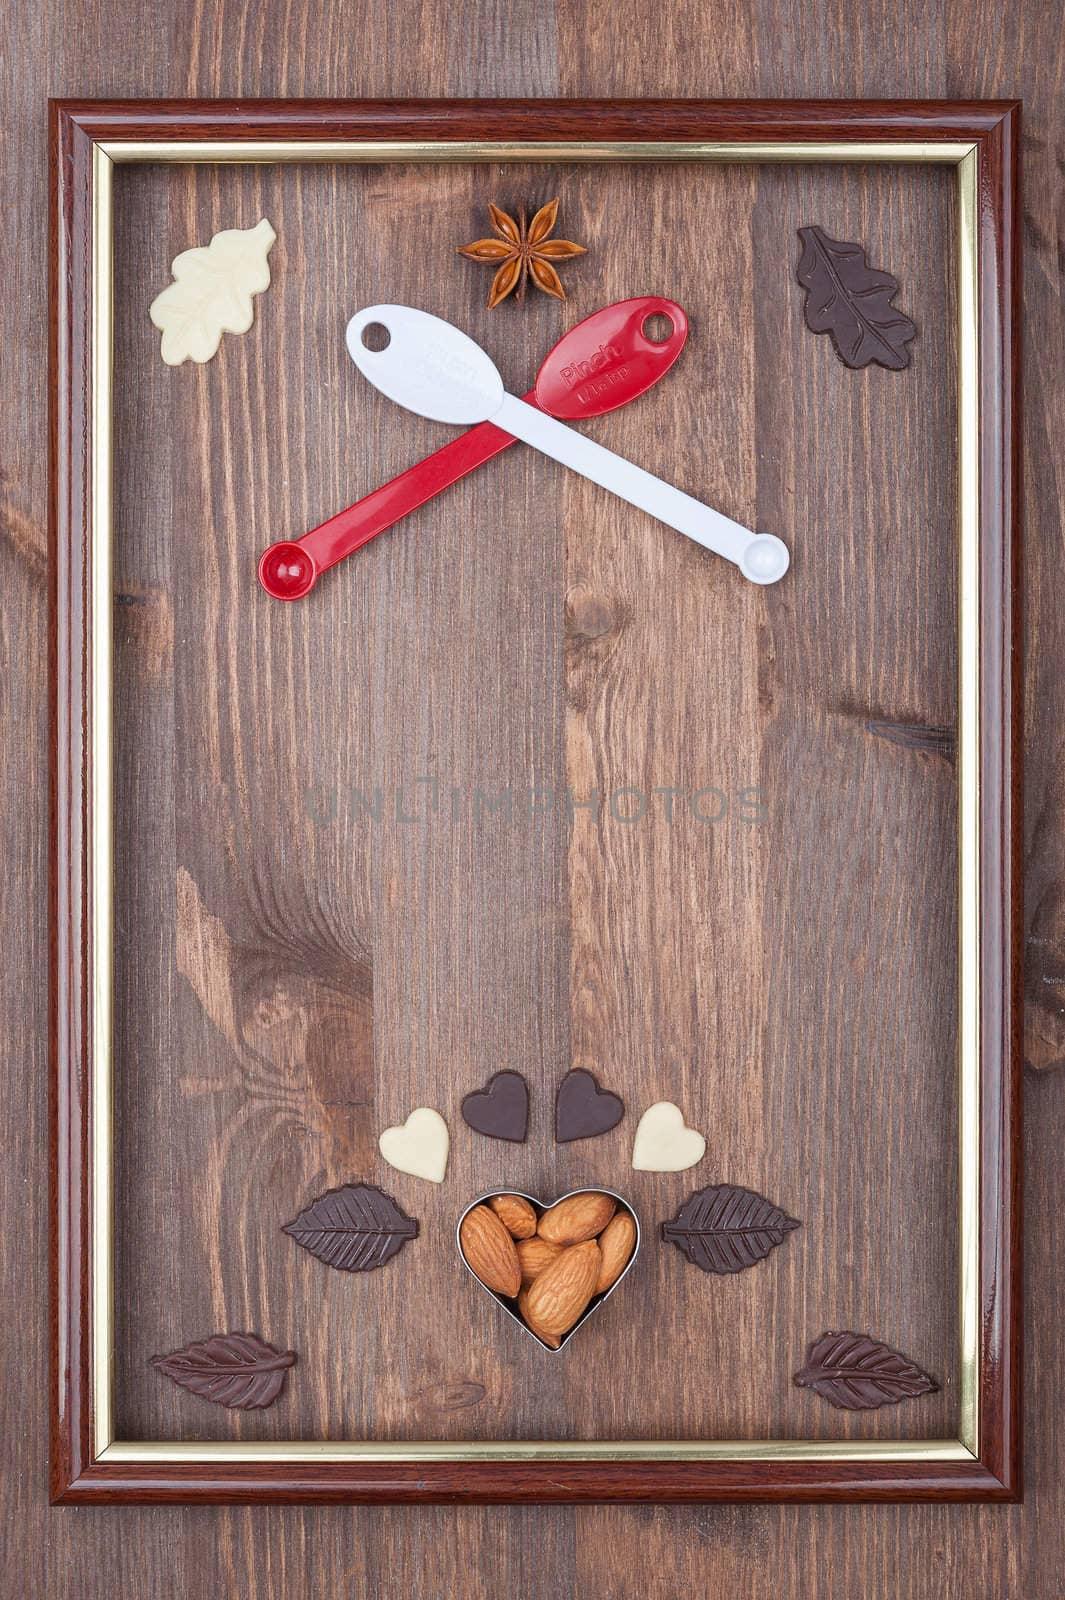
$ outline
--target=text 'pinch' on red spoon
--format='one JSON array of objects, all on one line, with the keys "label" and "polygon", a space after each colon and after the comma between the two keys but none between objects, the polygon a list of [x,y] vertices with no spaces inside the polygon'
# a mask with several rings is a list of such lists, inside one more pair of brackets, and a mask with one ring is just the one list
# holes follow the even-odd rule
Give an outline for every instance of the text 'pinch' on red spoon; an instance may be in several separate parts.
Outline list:
[{"label": "text 'pinch' on red spoon", "polygon": [[[572,421],[605,414],[630,402],[656,384],[675,363],[687,339],[688,323],[685,313],[674,300],[647,294],[603,307],[570,330],[544,359],[533,390],[523,397],[529,404],[557,418]],[[275,599],[294,601],[308,594],[320,575],[445,489],[513,444],[514,436],[485,421],[295,541],[276,542],[261,554],[258,571],[261,585]],[[669,334],[661,340],[651,337],[647,329],[657,317],[669,323]]]}]

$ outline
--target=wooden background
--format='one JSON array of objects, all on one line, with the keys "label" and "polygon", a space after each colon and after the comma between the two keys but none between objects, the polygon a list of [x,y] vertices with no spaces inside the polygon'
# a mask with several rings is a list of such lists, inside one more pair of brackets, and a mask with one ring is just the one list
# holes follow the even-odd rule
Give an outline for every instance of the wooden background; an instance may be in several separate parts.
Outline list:
[{"label": "wooden background", "polygon": [[[11,1335],[3,1404],[8,1516],[3,1527],[5,1569],[25,1592],[81,1596],[115,1591],[149,1595],[308,1594],[324,1591],[368,1596],[400,1591],[435,1597],[460,1593],[533,1593],[551,1597],[590,1591],[622,1596],[726,1585],[730,1594],[1053,1596],[1060,1591],[1060,1379],[1056,1372],[1055,1307],[1061,1290],[1052,1226],[1061,1183],[1051,1162],[1060,1144],[1061,1010],[1054,997],[1059,983],[1060,692],[1053,597],[1058,522],[1050,420],[1060,411],[1060,142],[1046,120],[1060,65],[1045,29],[1043,8],[1031,6],[1026,28],[957,9],[914,8],[910,17],[867,6],[817,21],[784,6],[711,16],[704,8],[681,9],[665,20],[646,7],[625,17],[614,10],[487,7],[466,12],[466,28],[448,22],[448,8],[399,8],[324,25],[265,7],[146,15],[114,4],[103,15],[76,7],[22,11],[0,23],[4,61],[11,64],[9,127],[2,154],[10,214],[19,220],[2,312],[12,397],[0,422],[5,573],[10,600],[3,609],[4,813],[10,812],[2,1000],[12,1077],[2,1189],[9,1238],[6,1301]],[[45,1115],[43,853],[45,699],[44,436],[44,93],[781,93],[825,94],[1023,94],[1027,103],[1027,444],[1030,604],[1028,864],[1031,944],[1028,1141],[1028,1503],[1023,1508],[714,1508],[706,1509],[48,1511],[44,1502],[44,1207],[40,1197]],[[138,1104],[161,1118],[191,1115],[185,1100],[225,1124],[227,1087],[211,1079],[227,1065],[217,1041],[229,1024],[243,1110],[230,1111],[245,1147],[269,1164],[269,1129],[292,1109],[281,1105],[296,1012],[332,1017],[317,1039],[307,1041],[302,1101],[321,1108],[314,1135],[329,1152],[317,1166],[309,1155],[304,1182],[316,1172],[343,1175],[370,1155],[355,1128],[364,1124],[339,1105],[350,1085],[328,1080],[331,1063],[364,1034],[370,991],[351,982],[359,967],[359,910],[365,910],[374,886],[356,871],[360,842],[342,817],[332,830],[311,830],[310,845],[347,875],[329,904],[333,921],[318,927],[313,972],[308,951],[283,945],[285,933],[310,913],[300,889],[313,882],[317,894],[327,875],[307,862],[307,837],[284,838],[286,901],[270,900],[278,885],[257,881],[226,854],[227,829],[244,824],[251,789],[234,778],[213,832],[202,828],[206,780],[239,770],[239,757],[261,748],[260,730],[274,728],[280,753],[292,749],[291,729],[303,727],[310,662],[299,657],[295,619],[285,623],[293,640],[288,671],[267,699],[267,685],[222,683],[233,624],[216,598],[213,619],[177,600],[172,616],[157,599],[175,560],[162,531],[176,519],[210,515],[219,533],[208,578],[218,586],[238,583],[238,550],[272,536],[258,522],[262,502],[242,505],[243,482],[226,464],[234,458],[224,439],[199,440],[192,460],[181,427],[163,433],[152,470],[169,478],[173,499],[170,507],[150,504],[154,478],[139,478],[130,460],[129,497],[138,518],[141,557],[155,561],[154,571],[131,572],[126,642],[119,657],[140,675],[130,728],[155,707],[187,728],[200,716],[205,730],[199,767],[188,770],[174,756],[166,721],[158,721],[151,756],[175,780],[173,814],[158,817],[158,847],[126,862],[133,892],[123,927],[132,1000],[137,984],[148,985],[154,951],[149,944],[134,950],[131,933],[150,924],[152,873],[178,837],[189,881],[180,902],[188,972],[174,985],[172,1018],[179,1014],[191,1046],[197,1006],[212,1017],[201,1061],[189,1061],[189,1096],[145,1070]],[[448,634],[427,637],[417,629],[418,601],[433,600],[429,572],[394,540],[374,553],[387,588],[333,587],[334,631],[359,621],[378,639],[384,620],[396,628],[396,615],[374,611],[385,594],[404,592],[409,610],[399,615],[411,653],[391,662],[401,680],[424,694],[420,724],[410,708],[409,726],[422,739],[444,743],[450,758],[470,753],[463,744],[475,724],[487,729],[483,749],[522,770],[549,754],[521,743],[541,727],[536,695],[569,693],[564,748],[567,771],[588,749],[586,735],[596,718],[622,716],[624,728],[636,726],[624,698],[636,691],[622,672],[606,709],[595,691],[652,630],[664,591],[641,592],[632,616],[617,605],[634,586],[630,570],[604,595],[600,567],[620,551],[618,523],[610,511],[595,516],[593,544],[573,532],[590,527],[581,497],[591,492],[557,480],[539,463],[534,476],[515,458],[494,465],[499,483],[522,512],[517,540],[499,525],[493,562],[469,568],[462,574],[490,616],[493,595],[499,595],[497,632],[463,644],[514,695],[521,693],[521,713],[506,717],[507,699],[493,697],[494,712],[439,672]],[[522,900],[521,876],[509,876],[507,859],[469,860],[468,892],[476,897],[472,919],[439,895],[439,858],[410,851],[404,863],[397,838],[396,868],[402,863],[413,873],[400,898],[376,903],[394,920],[393,968],[373,965],[375,1026],[384,993],[405,996],[442,1055],[451,1049],[458,1069],[464,1042],[546,1063],[568,1047],[579,1057],[593,1032],[635,1050],[631,1034],[646,1011],[597,1013],[572,1006],[575,973],[595,972],[596,953],[617,935],[601,921],[560,945],[543,920],[573,866],[559,836],[507,835],[499,850],[529,849],[558,866],[556,883],[541,878],[538,897]],[[778,506],[793,486],[797,498],[835,496],[846,528],[860,510],[855,484],[848,486],[850,464],[828,483],[810,482],[796,450],[816,418],[777,410],[784,402],[764,390],[760,416],[756,383],[752,410],[751,373],[725,371],[728,383],[700,400],[722,431],[697,456],[762,517],[775,495]],[[336,472],[341,441],[377,462],[399,442],[417,454],[416,426],[357,440],[343,426],[351,389],[325,410],[336,430],[316,475],[297,463],[288,483],[265,452],[271,437],[284,449],[292,421],[280,418],[273,430],[262,420],[281,391],[267,391],[268,373],[255,363],[267,348],[261,323],[230,375],[249,374],[247,387],[231,388],[245,437],[256,437],[260,448],[243,469],[259,489],[284,490],[296,527],[339,503],[318,507],[324,470]],[[834,708],[841,727],[856,704],[864,717],[872,705],[893,717],[935,724],[949,721],[949,707],[935,698],[937,664],[944,659],[929,632],[927,657],[905,638],[909,660],[918,663],[912,691],[921,698],[902,705],[900,691],[912,686],[893,671],[883,682],[863,673],[860,698]],[[144,177],[144,193],[132,196],[139,242],[129,237],[126,272],[162,229],[181,242],[200,217],[211,219],[215,202],[209,178],[166,192]],[[317,753],[332,774],[339,763],[371,755],[386,728],[382,721],[394,686],[378,681],[369,685],[368,704],[356,694],[353,674],[332,685],[346,696],[345,745]],[[572,618],[566,658],[549,653],[561,649],[545,589],[540,630],[524,629],[517,638],[505,626],[507,585],[531,593],[539,572],[556,585],[562,556]],[[786,644],[789,693],[820,695],[825,659],[802,653],[808,635],[778,607],[771,616],[776,639]],[[291,990],[277,1018],[260,1002],[276,975],[248,969],[247,928],[274,929],[279,971]],[[734,1160],[761,1126],[772,1085],[756,1081],[750,1103],[730,1107],[720,1137]],[[869,237],[894,237],[896,197],[880,177],[850,199]],[[294,300],[282,336],[292,343],[297,394],[330,380],[300,325],[301,300]],[[201,1218],[219,1191],[219,1174],[197,1164],[165,1174],[171,1193],[188,1192],[184,1217]],[[923,1240],[906,1293],[929,1295],[927,1325],[944,1338],[944,1306],[929,1275],[936,1233]],[[679,834],[622,835],[627,856],[613,865],[649,875],[671,870],[655,852]],[[909,767],[880,768],[883,741],[863,740],[866,781],[892,789],[892,805],[904,804]],[[159,1316],[160,1262],[150,1277],[136,1250],[128,1245],[122,1268],[144,1300],[134,1318]],[[681,623],[692,630],[703,560],[685,550],[683,586],[676,591]],[[442,1431],[452,1425],[454,1396],[430,1367],[425,1410]],[[163,674],[178,645],[199,652],[207,677],[186,674],[180,690],[170,693]],[[691,1056],[665,1036],[641,1039],[677,1065],[676,1093],[694,1092]],[[749,237],[717,242],[713,259],[730,249],[751,250],[759,296],[773,296],[754,226]],[[931,183],[909,201],[927,207],[926,242],[943,233],[945,199]],[[636,410],[610,423],[610,438],[650,446],[655,442]],[[204,1294],[204,1314],[238,1292],[239,1284],[169,1285],[174,1294]],[[187,992],[203,976],[228,971],[239,1006],[204,988],[204,1005]],[[330,194],[323,210],[312,186],[302,196],[307,225],[327,229],[337,200]],[[852,632],[832,641],[834,688],[855,663]],[[743,675],[730,675],[730,698],[724,703],[733,730],[747,722]],[[236,873],[245,895],[245,924],[217,899],[228,875]],[[156,1390],[132,1388],[128,1421],[155,1420]],[[509,913],[520,939],[491,946],[483,921]],[[166,1037],[123,1041],[131,1069],[140,1045],[149,1063],[163,1059]],[[843,983],[848,946],[823,950],[824,982]],[[124,1148],[124,1177],[153,1172],[150,1149]],[[773,1063],[776,1094],[792,1089],[778,1052],[759,1039],[761,1062]],[[534,486],[557,483],[547,519],[529,517]],[[395,1059],[411,1069],[428,1033],[396,1040]],[[659,416],[671,450],[677,435],[670,410],[678,402],[665,388],[643,408],[668,399]],[[929,1005],[943,974],[918,972],[913,1005]],[[729,398],[739,393],[747,416],[734,440],[725,437]],[[722,865],[739,910],[752,911],[737,864]],[[320,943],[332,937],[338,963],[322,995]],[[722,301],[717,339],[733,336],[743,309]],[[422,942],[417,978],[402,963],[401,933]],[[728,612],[737,650],[749,650],[750,618]],[[465,972],[469,1017],[450,998],[454,971]],[[430,197],[411,191],[412,219],[431,226]],[[909,752],[926,784],[944,758]],[[437,583],[455,583],[442,549],[431,547]],[[790,1283],[796,1255],[773,1259],[779,1282]],[[680,916],[661,935],[663,964],[679,934]],[[817,1265],[805,1290],[814,1304],[827,1285]],[[482,513],[471,486],[461,492],[470,522]],[[262,650],[263,640],[249,614],[246,650]],[[122,804],[143,809],[146,795],[122,788]],[[603,854],[580,856],[586,871],[605,871]],[[669,280],[679,298],[690,300],[682,269]],[[775,884],[757,885],[762,907],[773,908]],[[916,482],[928,508],[936,506],[934,482]],[[941,825],[942,807],[921,813],[924,828]],[[344,1424],[362,1401],[356,1387],[343,1407]],[[870,1016],[868,1026],[883,1045],[888,1023]],[[783,342],[780,358],[793,361],[786,329],[770,327]],[[127,430],[144,429],[123,395]],[[714,660],[720,641],[702,641],[702,660]],[[835,1072],[848,1038],[831,1039]],[[220,384],[222,368],[196,379],[203,387]],[[279,1058],[263,1045],[268,1039],[288,1040]],[[929,1123],[927,1139],[944,1138],[942,1121]],[[652,563],[659,545],[646,541],[641,558]],[[389,1076],[398,1115],[403,1084]],[[278,283],[271,295],[280,299],[284,261],[277,255]],[[888,1257],[890,1271],[902,1272],[901,1250]],[[832,731],[823,718],[811,732],[828,739]],[[713,1023],[714,1001],[707,997],[701,1019]],[[629,42],[628,56],[618,60],[617,38]],[[944,403],[934,386],[928,388],[929,406]],[[552,719],[560,714],[555,701],[540,703]],[[755,197],[770,215],[770,190]],[[887,1104],[898,1089],[888,1081],[882,1091]],[[623,282],[617,292],[632,292],[644,283]],[[615,1319],[622,1295],[602,1314]],[[204,409],[190,404],[186,426]],[[418,59],[402,54],[420,40]],[[457,294],[460,276],[440,292]],[[734,1083],[742,1082],[739,1061],[733,1062]],[[261,1115],[257,1132],[248,1105]],[[313,763],[312,739],[302,758]],[[499,899],[501,884],[516,900]],[[363,48],[367,35],[375,40],[373,51]]]},{"label": "wooden background", "polygon": [[[955,772],[949,749],[926,748],[954,718],[954,182],[949,170],[483,166],[128,170],[116,188],[116,877],[117,1429],[120,1437],[940,1437],[957,1435]],[[563,325],[649,284],[667,284],[695,321],[682,362],[653,393],[589,431],[795,546],[795,578],[769,592],[533,452],[515,449],[323,580],[309,601],[282,607],[258,591],[256,553],[272,536],[305,529],[448,436],[369,390],[340,337],[349,310],[383,297],[432,308],[473,329],[519,392]],[[564,1360],[542,1359],[458,1266],[457,1215],[484,1188],[512,1185],[548,1197],[596,1181],[623,1190],[643,1217],[648,1243],[627,1283]],[[924,326],[911,373],[850,373],[804,328],[794,228],[814,215],[893,263]],[[144,309],[185,241],[264,213],[280,235],[254,334],[229,341],[207,368],[166,369]],[[498,196],[507,205],[562,193],[565,227],[590,246],[564,309],[546,299],[487,312],[488,275],[452,255]],[[804,1228],[759,1271],[710,1281],[653,1236],[694,1185],[723,1179],[749,1184],[802,1218]],[[353,1279],[316,1266],[279,1230],[314,1194],[355,1177],[381,1182],[423,1225],[423,1237],[386,1272]],[[160,1381],[149,1359],[216,1328],[240,1326],[297,1349],[301,1364],[283,1405],[238,1419]],[[839,1326],[879,1332],[941,1378],[941,1390],[897,1411],[839,1414],[790,1384],[809,1338]],[[699,1174],[634,1174],[628,1157],[640,1109],[673,1098],[711,1138]],[[550,1119],[555,1085],[572,1060],[622,1091],[630,1116],[607,1139],[557,1147]],[[474,1136],[458,1115],[461,1096],[502,1064],[524,1072],[533,1093],[533,1134],[520,1150]],[[453,1130],[448,1178],[438,1187],[393,1172],[376,1153],[376,1134],[422,1103],[441,1109]]]}]

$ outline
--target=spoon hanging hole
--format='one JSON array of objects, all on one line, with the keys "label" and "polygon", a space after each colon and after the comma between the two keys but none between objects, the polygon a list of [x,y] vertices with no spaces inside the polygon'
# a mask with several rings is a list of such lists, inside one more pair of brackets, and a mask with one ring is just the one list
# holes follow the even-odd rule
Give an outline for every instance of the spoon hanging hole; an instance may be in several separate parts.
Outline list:
[{"label": "spoon hanging hole", "polygon": [[387,349],[391,341],[391,335],[389,329],[381,322],[370,322],[361,331],[361,344],[373,353],[379,353]]},{"label": "spoon hanging hole", "polygon": [[652,344],[665,344],[672,337],[674,325],[670,318],[665,314],[657,312],[648,316],[640,327],[645,338]]}]

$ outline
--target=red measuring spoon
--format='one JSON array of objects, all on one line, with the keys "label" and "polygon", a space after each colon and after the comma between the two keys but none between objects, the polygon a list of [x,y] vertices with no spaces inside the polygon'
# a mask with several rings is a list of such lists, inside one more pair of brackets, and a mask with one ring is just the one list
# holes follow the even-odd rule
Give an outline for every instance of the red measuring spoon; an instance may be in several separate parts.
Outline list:
[{"label": "red measuring spoon", "polygon": [[[642,296],[611,304],[585,319],[562,338],[545,359],[533,388],[523,399],[558,419],[573,420],[605,414],[629,402],[657,383],[678,358],[688,335],[687,317],[678,304],[661,296]],[[295,541],[281,541],[268,547],[259,560],[258,573],[261,586],[275,599],[291,601],[309,594],[320,575],[421,505],[514,443],[513,436],[485,421]],[[651,340],[644,329],[653,316],[663,316],[670,324],[670,334],[662,341]]]}]

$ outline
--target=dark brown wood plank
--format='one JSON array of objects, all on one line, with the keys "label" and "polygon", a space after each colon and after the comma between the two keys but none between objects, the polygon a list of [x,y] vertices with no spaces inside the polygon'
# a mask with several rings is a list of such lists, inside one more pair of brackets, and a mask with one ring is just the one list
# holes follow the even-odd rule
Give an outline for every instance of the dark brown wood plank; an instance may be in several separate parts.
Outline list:
[{"label": "dark brown wood plank", "polygon": [[[372,1595],[399,1568],[426,1592],[503,1591],[519,1572],[530,1592],[564,1593],[575,1587],[571,1511],[138,1511],[59,1513],[46,1510],[43,1437],[45,1289],[43,1211],[25,1205],[42,1172],[44,1131],[43,845],[44,659],[43,291],[36,261],[44,218],[42,92],[336,93],[553,92],[551,46],[542,8],[503,31],[498,8],[482,5],[460,34],[444,7],[418,12],[419,51],[403,7],[373,13],[373,36],[390,47],[364,50],[366,31],[349,13],[328,24],[261,7],[253,25],[231,8],[207,6],[194,26],[175,13],[172,58],[156,15],[115,4],[5,12],[9,129],[2,156],[6,195],[19,217],[14,288],[1,307],[8,360],[17,363],[19,402],[3,411],[5,623],[5,823],[10,817],[2,1011],[13,1069],[8,1100],[26,1111],[9,1123],[10,1155],[3,1168],[5,1220],[21,1241],[5,1293],[26,1359],[19,1384],[6,1386],[4,1440],[14,1514],[6,1524],[8,1567],[28,1590],[46,1580],[49,1593],[92,1596],[123,1587],[149,1596],[218,1585],[258,1595],[335,1588]],[[1060,1061],[1052,1003],[1061,912],[1058,890],[1061,685],[1054,579],[1059,521],[1052,420],[1061,410],[1060,154],[1055,85],[1062,69],[1040,5],[1027,3],[1000,19],[973,7],[954,8],[947,33],[940,8],[841,7],[822,33],[798,7],[774,7],[761,29],[733,16],[711,27],[704,8],[682,7],[667,18],[635,5],[622,30],[601,9],[579,4],[559,11],[566,91],[749,93],[756,76],[736,37],[757,32],[761,92],[1024,92],[1027,101],[1028,267],[1026,272],[1031,632],[1029,751],[1033,951],[1031,1060],[1051,1069]],[[1028,1503],[1012,1511],[904,1507],[710,1511],[590,1510],[578,1513],[581,1587],[594,1587],[606,1559],[616,1595],[646,1593],[664,1571],[675,1589],[729,1582],[737,1593],[888,1595],[1054,1595],[1062,1553],[1060,1397],[1055,1322],[1061,1267],[1049,1229],[1031,1234],[1028,1305],[1030,1401]],[[1050,1071],[1033,1090],[1028,1141],[1031,1213],[1054,1214],[1062,1075]]]},{"label": "dark brown wood plank", "polygon": [[1065,325],[1061,314],[1065,272],[1061,247],[1065,218],[1061,178],[1065,153],[1058,86],[1065,61],[1065,38],[1038,26],[1039,14],[1021,10],[990,19],[986,27],[967,28],[961,15],[952,16],[948,41],[951,85],[1013,82],[1024,99],[1023,194],[1024,547],[1026,632],[1025,759],[1026,920],[1025,1249],[1025,1505],[1009,1511],[1008,1535],[990,1561],[1000,1575],[1001,1593],[1053,1594],[1065,1553],[1061,1379],[1049,1352],[1060,1344],[1060,1263],[1039,1220],[1054,1215],[1062,1200],[1062,1165],[1059,1159],[1065,1104],[1060,1007],[1054,998],[1060,987],[1065,906],[1061,884],[1063,786],[1061,748],[1063,620],[1051,597],[1061,540],[1063,496],[1052,466],[1057,458],[1054,421],[1065,402]]},{"label": "dark brown wood plank", "polygon": [[[784,269],[760,273],[757,416],[759,524],[773,529],[788,517],[803,577],[802,602],[769,604],[761,685],[775,737],[766,741],[762,782],[779,830],[765,889],[765,942],[775,954],[765,1044],[765,1097],[796,1131],[787,1156],[813,1177],[806,1208],[822,1220],[810,1233],[801,1268],[810,1337],[814,1322],[873,1330],[935,1370],[942,1387],[941,1428],[955,1426],[957,1324],[954,1297],[935,1290],[957,1280],[957,1240],[931,1220],[955,1214],[956,1122],[956,770],[953,758],[886,739],[882,727],[952,727],[955,715],[957,585],[952,553],[957,511],[953,461],[926,449],[927,438],[953,439],[956,402],[952,239],[955,227],[952,173],[914,169],[898,175],[849,169],[763,169],[760,173],[754,255],[767,264],[782,252]],[[810,339],[794,274],[802,219],[823,218],[832,237],[865,240],[871,262],[890,266],[922,330],[904,388],[879,366],[850,373],[824,338]],[[908,1426],[912,1417],[883,1411],[879,1425]],[[793,1391],[792,1428],[804,1413]],[[852,1271],[861,1256],[869,1275]]]},{"label": "dark brown wood plank", "polygon": [[[186,534],[177,551],[178,633],[187,646],[173,673],[177,799],[176,891],[159,859],[158,903],[177,903],[175,1065],[153,1055],[176,1100],[149,1138],[128,1143],[150,1214],[124,1234],[138,1324],[124,1360],[122,1433],[231,1432],[225,1414],[207,1414],[147,1369],[148,1348],[181,1342],[180,1319],[198,1327],[251,1319],[302,1351],[302,1410],[249,1419],[255,1436],[358,1431],[463,1436],[479,1423],[454,1396],[479,1394],[492,1418],[502,1377],[456,1363],[453,1330],[437,1326],[408,1373],[387,1330],[410,1328],[411,1281],[398,1267],[370,1281],[332,1276],[296,1251],[279,1226],[319,1190],[361,1174],[384,1182],[423,1223],[424,1308],[460,1293],[479,1327],[492,1312],[470,1297],[454,1258],[455,1178],[471,1191],[456,1101],[496,1059],[541,1076],[543,1054],[556,1061],[550,988],[561,972],[550,858],[540,891],[545,831],[560,826],[497,811],[497,789],[521,789],[527,760],[539,771],[555,764],[535,743],[559,724],[537,700],[561,693],[560,642],[547,628],[553,579],[550,515],[539,528],[500,527],[495,494],[463,488],[324,582],[311,600],[290,609],[269,602],[254,581],[255,552],[276,533],[299,531],[438,443],[427,424],[396,430],[383,406],[362,396],[341,341],[349,281],[387,281],[390,261],[413,261],[405,299],[428,298],[437,266],[403,250],[411,214],[439,208],[452,188],[468,224],[470,173],[321,168],[278,175],[279,192],[262,197],[255,172],[173,174],[174,228],[187,231],[190,207],[204,238],[218,225],[218,208],[268,214],[295,241],[291,261],[275,256],[277,312],[291,299],[301,308],[283,338],[244,343],[203,372],[165,373],[143,323],[141,283],[120,344],[169,408],[182,459],[158,500],[187,508]],[[445,1109],[457,1133],[448,1190],[439,1192],[389,1171],[376,1155],[376,1131],[426,1100]],[[197,1295],[160,1294],[153,1251],[141,1248],[175,1217],[205,1268]],[[314,217],[379,215],[368,257],[315,232]],[[526,505],[528,461],[518,453],[497,467],[501,499]],[[319,418],[295,464],[269,441],[292,433],[290,410]],[[542,620],[508,617],[507,592],[531,593]],[[509,356],[500,357],[522,389],[531,377],[524,348]],[[347,1347],[355,1390],[331,1384],[338,1352]],[[175,1144],[204,1182],[187,1186],[172,1167]],[[470,269],[459,267],[452,293],[466,300]],[[456,1004],[454,975],[467,972],[471,988]],[[118,516],[137,520],[136,484]],[[464,853],[463,894],[456,894],[456,848]],[[236,1257],[224,1244],[236,1230],[245,1242]],[[138,765],[128,742],[118,760]]]}]

